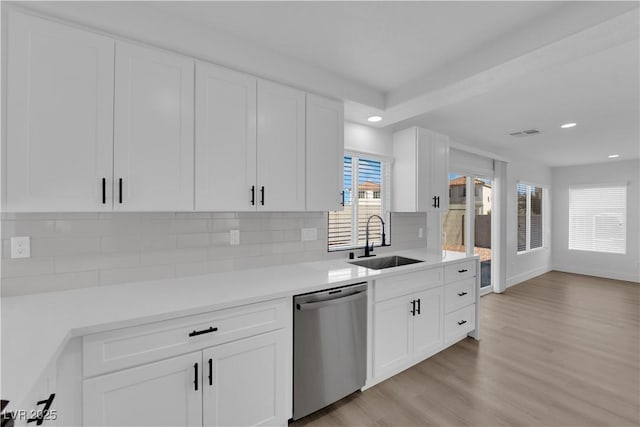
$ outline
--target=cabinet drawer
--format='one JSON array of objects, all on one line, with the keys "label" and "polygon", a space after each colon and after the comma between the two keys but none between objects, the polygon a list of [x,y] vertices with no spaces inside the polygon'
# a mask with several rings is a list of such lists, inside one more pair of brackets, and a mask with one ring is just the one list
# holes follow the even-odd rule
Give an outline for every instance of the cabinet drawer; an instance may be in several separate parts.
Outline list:
[{"label": "cabinet drawer", "polygon": [[447,265],[444,268],[444,278],[446,283],[448,283],[476,276],[476,259],[471,260],[459,263]]},{"label": "cabinet drawer", "polygon": [[[286,298],[267,302],[231,308],[203,314],[183,317],[165,321],[150,323],[139,326],[83,336],[83,376],[88,377],[145,363],[212,346],[284,327],[286,314]],[[193,335],[197,331],[208,331],[204,333]]]},{"label": "cabinet drawer", "polygon": [[414,272],[375,280],[375,301],[377,302],[389,299],[395,297],[408,294],[415,291],[440,286],[443,282],[443,271],[441,267],[437,267],[431,269]]},{"label": "cabinet drawer", "polygon": [[476,278],[471,278],[447,284],[445,288],[445,312],[448,313],[475,302],[475,296]]},{"label": "cabinet drawer", "polygon": [[448,314],[445,317],[445,323],[444,327],[445,333],[445,342],[450,342],[462,337],[475,328],[475,312],[476,306],[473,304]]}]

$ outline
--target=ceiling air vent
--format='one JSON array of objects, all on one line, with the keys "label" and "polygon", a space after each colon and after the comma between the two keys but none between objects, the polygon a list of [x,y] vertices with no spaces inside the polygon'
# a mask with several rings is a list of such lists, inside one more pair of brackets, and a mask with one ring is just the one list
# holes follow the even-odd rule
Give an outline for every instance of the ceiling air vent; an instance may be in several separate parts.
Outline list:
[{"label": "ceiling air vent", "polygon": [[535,129],[528,129],[530,130],[526,130],[510,133],[508,134],[515,137],[523,137],[532,136],[541,133],[539,130]]}]

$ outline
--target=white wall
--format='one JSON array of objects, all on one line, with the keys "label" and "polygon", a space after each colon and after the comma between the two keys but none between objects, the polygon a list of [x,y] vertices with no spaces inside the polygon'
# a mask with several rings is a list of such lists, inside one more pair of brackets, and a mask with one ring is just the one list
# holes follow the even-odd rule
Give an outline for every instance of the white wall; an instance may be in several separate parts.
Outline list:
[{"label": "white wall", "polygon": [[507,265],[507,286],[511,286],[551,270],[552,266],[551,259],[551,250],[552,242],[550,238],[552,221],[549,221],[551,212],[550,208],[553,204],[553,196],[543,201],[543,216],[546,215],[546,221],[543,225],[543,233],[544,247],[529,253],[517,254],[517,206],[516,185],[519,181],[551,188],[552,184],[552,172],[550,167],[523,159],[511,159],[507,166],[507,198],[506,209],[507,230],[506,243]]},{"label": "white wall", "polygon": [[393,157],[393,141],[392,132],[387,130],[375,128],[350,122],[345,122],[345,150],[351,150],[359,152],[388,157]]},{"label": "white wall", "polygon": [[[631,281],[640,282],[640,161],[635,159],[630,161],[614,161],[598,164],[553,168],[553,268],[562,271]],[[584,184],[623,183],[629,183],[627,198],[627,254],[610,254],[581,251],[568,251],[568,242],[569,210],[568,202],[569,186]]]}]

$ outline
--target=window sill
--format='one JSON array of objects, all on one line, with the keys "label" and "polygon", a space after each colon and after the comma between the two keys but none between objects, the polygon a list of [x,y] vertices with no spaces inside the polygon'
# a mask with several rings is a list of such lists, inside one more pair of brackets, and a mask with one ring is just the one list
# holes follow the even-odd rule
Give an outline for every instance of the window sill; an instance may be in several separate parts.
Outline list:
[{"label": "window sill", "polygon": [[549,250],[549,248],[544,246],[542,247],[536,248],[524,251],[517,252],[517,255],[524,255],[539,252]]}]

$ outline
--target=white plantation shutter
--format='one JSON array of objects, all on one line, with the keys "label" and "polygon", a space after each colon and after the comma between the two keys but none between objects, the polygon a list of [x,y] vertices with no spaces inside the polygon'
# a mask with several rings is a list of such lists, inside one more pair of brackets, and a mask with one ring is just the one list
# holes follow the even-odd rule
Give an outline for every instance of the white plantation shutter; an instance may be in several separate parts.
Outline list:
[{"label": "white plantation shutter", "polygon": [[[365,242],[366,221],[372,215],[379,215],[384,218],[386,226],[386,243],[390,243],[390,233],[389,214],[385,211],[388,204],[388,164],[382,160],[351,155],[344,155],[344,207],[342,211],[329,212],[328,219],[328,250],[335,250],[362,247]],[[370,242],[379,245],[381,241],[381,225],[378,220],[370,222],[369,236]]]},{"label": "white plantation shutter", "polygon": [[608,186],[569,187],[569,240],[568,245],[570,250],[577,250],[626,254],[626,205],[627,189],[626,185],[606,185]]}]

